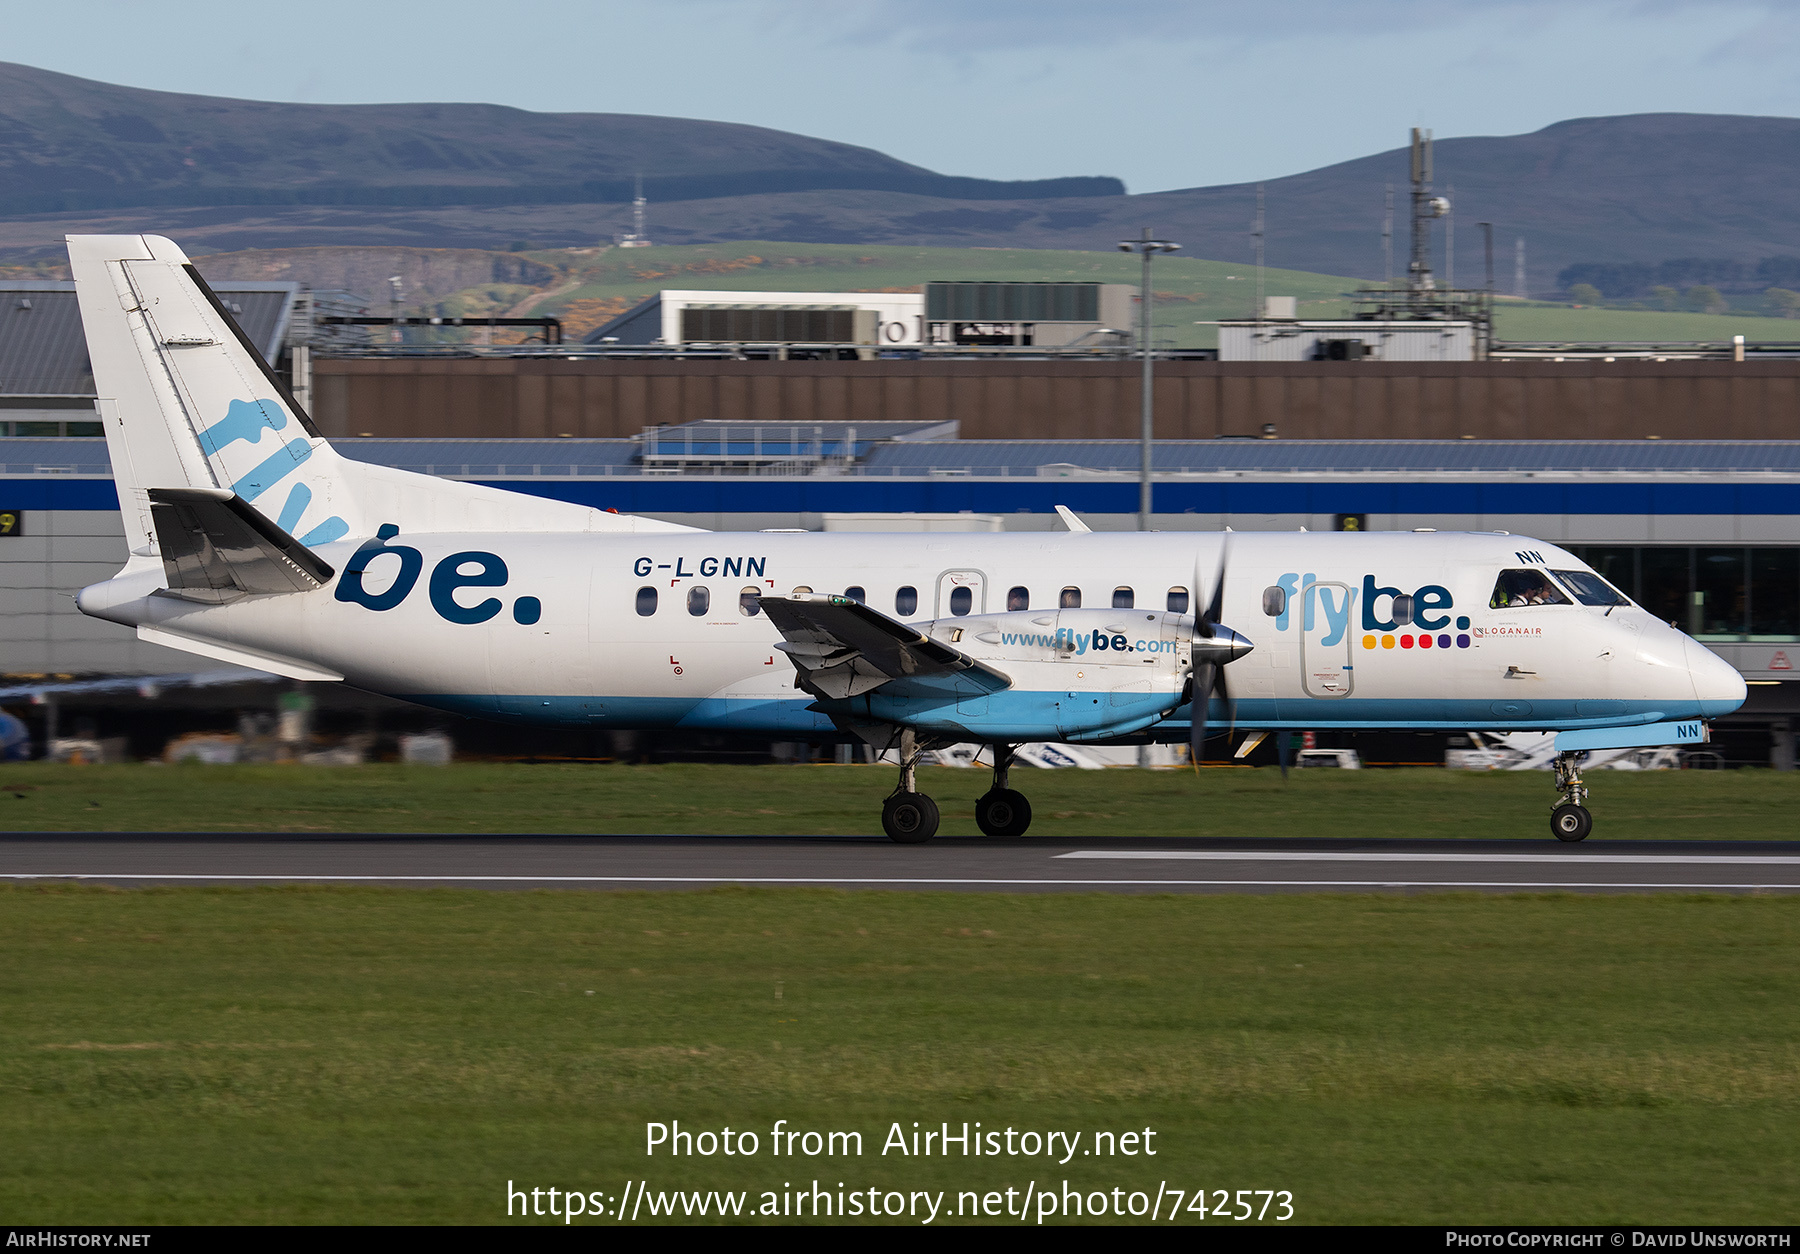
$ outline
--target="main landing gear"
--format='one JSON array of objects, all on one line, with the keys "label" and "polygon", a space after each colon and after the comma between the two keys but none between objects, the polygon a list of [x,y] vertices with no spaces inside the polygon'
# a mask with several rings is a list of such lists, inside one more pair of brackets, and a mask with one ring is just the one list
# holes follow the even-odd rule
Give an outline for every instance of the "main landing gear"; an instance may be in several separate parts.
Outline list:
[{"label": "main landing gear", "polygon": [[1022,794],[1007,787],[1009,769],[1014,755],[1011,745],[996,745],[992,787],[976,803],[975,817],[978,826],[984,834],[994,837],[1017,837],[1023,835],[1031,823],[1032,814],[1029,802]]},{"label": "main landing gear", "polygon": [[919,750],[915,734],[910,729],[901,732],[899,747],[901,766],[898,788],[883,803],[882,826],[887,835],[897,843],[926,843],[936,834],[940,820],[939,809],[931,798],[917,791],[914,773]]},{"label": "main landing gear", "polygon": [[[914,732],[902,731],[899,747],[901,766],[898,788],[883,803],[882,822],[885,833],[897,843],[926,843],[937,833],[941,817],[933,799],[917,791],[915,770],[919,749]],[[1007,787],[1009,770],[1013,757],[1013,746],[996,745],[992,787],[976,803],[976,823],[984,834],[995,837],[1016,837],[1024,834],[1032,819],[1030,804],[1022,794]]]},{"label": "main landing gear", "polygon": [[1587,755],[1579,751],[1558,753],[1554,761],[1558,800],[1551,814],[1552,832],[1559,841],[1572,843],[1584,840],[1591,831],[1593,823],[1592,815],[1585,805],[1587,791],[1580,775],[1580,762]]}]

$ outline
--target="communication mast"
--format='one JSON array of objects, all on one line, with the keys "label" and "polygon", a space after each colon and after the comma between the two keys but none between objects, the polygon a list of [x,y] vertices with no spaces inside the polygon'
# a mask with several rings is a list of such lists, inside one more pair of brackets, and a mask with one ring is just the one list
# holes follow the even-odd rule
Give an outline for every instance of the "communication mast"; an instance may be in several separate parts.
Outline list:
[{"label": "communication mast", "polygon": [[[1431,232],[1436,221],[1451,214],[1450,200],[1433,194],[1433,139],[1430,129],[1412,128],[1410,151],[1410,254],[1403,286],[1392,283],[1393,187],[1388,184],[1383,224],[1384,287],[1356,291],[1353,321],[1377,323],[1414,322],[1423,321],[1469,325],[1477,359],[1485,358],[1492,335],[1492,290],[1462,290],[1455,287],[1453,261],[1447,268],[1448,285],[1440,287],[1433,273]],[[1361,355],[1374,355],[1366,346]]]},{"label": "communication mast", "polygon": [[1409,289],[1416,292],[1433,290],[1437,286],[1432,274],[1430,257],[1432,223],[1449,212],[1450,204],[1446,198],[1431,196],[1432,170],[1432,132],[1414,127],[1411,134],[1411,178],[1412,186],[1411,257],[1408,276]]},{"label": "communication mast", "polygon": [[633,231],[622,238],[618,246],[622,248],[638,248],[651,246],[652,242],[647,238],[645,222],[647,202],[643,193],[642,176],[640,172],[636,177],[633,204]]}]

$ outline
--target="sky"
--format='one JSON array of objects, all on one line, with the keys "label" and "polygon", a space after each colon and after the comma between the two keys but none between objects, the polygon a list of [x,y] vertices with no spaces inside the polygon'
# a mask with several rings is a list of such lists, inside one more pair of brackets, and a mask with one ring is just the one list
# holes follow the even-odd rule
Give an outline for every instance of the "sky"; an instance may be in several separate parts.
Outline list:
[{"label": "sky", "polygon": [[72,5],[0,0],[0,59],[142,88],[257,99],[325,103],[445,101],[497,103],[535,111],[648,113],[753,124],[866,146],[941,173],[1007,179],[1112,174],[1136,193],[1278,177],[1404,145],[1410,126],[1430,126],[1438,137],[1524,133],[1567,118],[1652,111],[1800,115],[1800,0],[1295,0],[1231,4],[1200,0],[640,0],[573,0],[547,5],[437,0],[427,5],[195,0],[174,7],[91,0]]}]

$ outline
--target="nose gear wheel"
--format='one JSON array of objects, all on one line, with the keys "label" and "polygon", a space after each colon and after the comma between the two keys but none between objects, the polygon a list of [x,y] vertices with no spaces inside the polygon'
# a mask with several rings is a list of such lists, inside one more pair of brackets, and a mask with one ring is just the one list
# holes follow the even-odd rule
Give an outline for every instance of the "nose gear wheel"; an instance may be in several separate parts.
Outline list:
[{"label": "nose gear wheel", "polygon": [[1573,843],[1583,841],[1592,830],[1593,819],[1585,804],[1588,792],[1580,776],[1580,764],[1586,755],[1582,751],[1558,753],[1554,761],[1554,766],[1558,799],[1551,816],[1552,833],[1560,842]]}]

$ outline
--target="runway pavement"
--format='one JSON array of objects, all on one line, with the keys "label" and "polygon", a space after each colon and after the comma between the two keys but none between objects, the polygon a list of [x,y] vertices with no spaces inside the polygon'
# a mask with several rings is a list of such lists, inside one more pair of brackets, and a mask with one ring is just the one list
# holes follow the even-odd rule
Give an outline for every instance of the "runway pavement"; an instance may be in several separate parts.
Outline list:
[{"label": "runway pavement", "polygon": [[323,882],[520,889],[677,889],[734,884],[801,885],[888,890],[1184,892],[1382,891],[1800,892],[1800,842],[1601,842],[1410,840],[1094,840],[942,838],[919,847],[865,837],[535,836],[180,834],[0,834],[0,881],[85,880],[120,885]]}]

